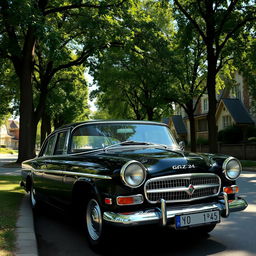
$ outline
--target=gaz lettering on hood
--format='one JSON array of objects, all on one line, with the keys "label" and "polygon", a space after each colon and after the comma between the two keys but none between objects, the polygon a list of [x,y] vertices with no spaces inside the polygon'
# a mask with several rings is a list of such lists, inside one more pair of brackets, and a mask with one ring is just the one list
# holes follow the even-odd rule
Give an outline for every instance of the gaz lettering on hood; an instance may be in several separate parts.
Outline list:
[{"label": "gaz lettering on hood", "polygon": [[176,165],[172,166],[173,171],[174,170],[181,169],[195,169],[196,168],[194,164],[187,164],[185,165]]}]

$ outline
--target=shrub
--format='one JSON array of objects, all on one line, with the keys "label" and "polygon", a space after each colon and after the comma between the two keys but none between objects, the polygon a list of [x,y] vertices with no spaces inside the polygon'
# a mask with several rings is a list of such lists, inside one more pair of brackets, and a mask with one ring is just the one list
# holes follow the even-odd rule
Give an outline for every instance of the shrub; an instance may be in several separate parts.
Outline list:
[{"label": "shrub", "polygon": [[248,140],[250,142],[256,142],[256,137],[249,137]]},{"label": "shrub", "polygon": [[243,132],[241,127],[237,126],[230,126],[218,132],[218,141],[220,141],[224,143],[238,143],[243,140]]},{"label": "shrub", "polygon": [[198,137],[197,140],[197,145],[208,145],[208,139],[202,137]]},{"label": "shrub", "polygon": [[250,137],[256,137],[256,127],[254,126],[249,126],[247,129],[247,135],[248,139]]}]

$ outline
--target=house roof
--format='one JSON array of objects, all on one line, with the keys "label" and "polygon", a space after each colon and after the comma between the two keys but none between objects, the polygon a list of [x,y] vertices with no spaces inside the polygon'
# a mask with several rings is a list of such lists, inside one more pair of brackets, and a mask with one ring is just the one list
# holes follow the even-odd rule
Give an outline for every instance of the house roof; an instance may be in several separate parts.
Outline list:
[{"label": "house roof", "polygon": [[162,123],[169,125],[169,124],[171,120],[171,118],[163,118],[162,121]]},{"label": "house roof", "polygon": [[183,119],[181,115],[175,115],[171,117],[171,119],[175,128],[175,129],[178,135],[179,134],[187,134],[187,130],[183,121]]},{"label": "house roof", "polygon": [[14,120],[11,120],[10,123],[10,125],[9,125],[11,129],[18,129],[19,128],[17,124]]},{"label": "house roof", "polygon": [[227,99],[222,99],[223,102],[229,112],[234,120],[237,124],[254,124],[254,122],[246,109],[242,103],[239,99],[233,99],[225,98]]}]

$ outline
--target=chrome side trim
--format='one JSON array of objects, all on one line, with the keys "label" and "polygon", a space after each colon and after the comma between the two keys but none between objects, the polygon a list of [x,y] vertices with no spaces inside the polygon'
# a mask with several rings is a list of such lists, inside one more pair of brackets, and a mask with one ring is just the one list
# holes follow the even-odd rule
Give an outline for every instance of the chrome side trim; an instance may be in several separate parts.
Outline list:
[{"label": "chrome side trim", "polygon": [[88,173],[73,172],[67,171],[54,170],[34,169],[33,172],[48,173],[53,174],[57,174],[73,176],[85,177],[99,179],[108,179],[108,180],[112,179],[112,177],[105,175],[94,174]]},{"label": "chrome side trim", "polygon": [[107,179],[109,180],[113,178],[111,177],[106,175],[102,175],[96,174],[86,173],[74,172],[64,171],[63,174],[66,175],[86,177],[100,179]]},{"label": "chrome side trim", "polygon": [[63,171],[57,170],[53,170],[39,169],[35,169],[35,172],[43,173],[56,174],[63,175]]},{"label": "chrome side trim", "polygon": [[[133,226],[149,224],[157,224],[162,223],[162,214],[159,210],[159,208],[153,208],[147,210],[128,213],[124,213],[104,212],[103,216],[103,220],[113,225],[122,226]],[[176,215],[189,214],[202,212],[219,210],[222,217],[225,217],[226,213],[226,209],[224,200],[220,200],[217,202],[202,204],[192,205],[180,207],[174,207],[172,206],[166,207],[167,222],[174,219]],[[248,206],[247,202],[243,198],[238,198],[234,200],[229,202],[229,206],[230,212],[242,211]]]}]

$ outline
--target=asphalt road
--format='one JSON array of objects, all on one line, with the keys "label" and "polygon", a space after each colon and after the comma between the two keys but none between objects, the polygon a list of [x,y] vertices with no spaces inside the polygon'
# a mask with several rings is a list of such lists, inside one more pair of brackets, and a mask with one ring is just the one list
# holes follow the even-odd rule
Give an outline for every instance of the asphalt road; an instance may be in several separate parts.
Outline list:
[{"label": "asphalt road", "polygon": [[244,172],[238,183],[240,187],[240,195],[244,197],[249,204],[248,208],[242,212],[233,213],[228,219],[222,219],[222,223],[217,226],[214,231],[212,231],[208,237],[203,238],[195,237],[181,233],[174,233],[169,231],[164,231],[157,229],[140,228],[126,229],[119,230],[117,234],[109,239],[109,243],[102,254],[96,254],[89,248],[83,232],[77,225],[74,225],[72,218],[66,214],[64,214],[51,208],[46,208],[43,212],[35,214],[35,224],[38,242],[39,252],[39,256],[65,256],[69,255],[74,256],[87,255],[85,256],[98,255],[143,255],[147,256],[152,255],[180,255],[184,256],[189,255],[201,256],[206,255],[245,256],[256,255],[256,172]]},{"label": "asphalt road", "polygon": [[4,175],[19,176],[21,168],[8,168],[4,167],[4,165],[10,163],[14,163],[17,159],[17,154],[11,155],[13,154],[0,154],[0,175]]}]

